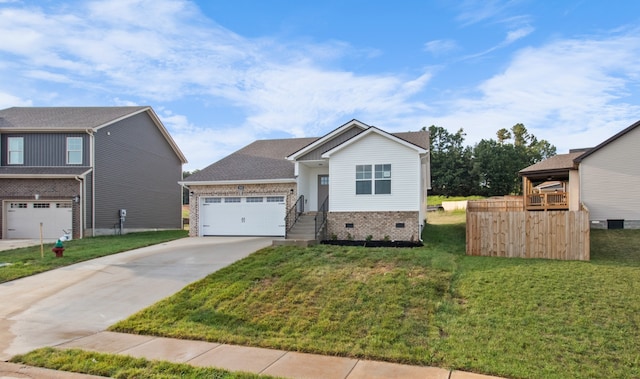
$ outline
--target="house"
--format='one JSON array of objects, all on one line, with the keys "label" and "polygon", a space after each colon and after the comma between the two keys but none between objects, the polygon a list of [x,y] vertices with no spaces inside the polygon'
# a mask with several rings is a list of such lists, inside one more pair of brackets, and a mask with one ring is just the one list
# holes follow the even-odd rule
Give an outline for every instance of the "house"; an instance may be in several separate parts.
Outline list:
[{"label": "house", "polygon": [[181,189],[178,183],[182,177],[182,167],[186,159],[151,107],[145,106],[127,107],[16,107],[0,110],[0,188],[1,224],[0,231],[2,239],[17,238],[39,238],[52,239],[60,237],[64,231],[70,232],[74,238],[145,230],[181,228]]},{"label": "house", "polygon": [[[593,148],[572,151],[568,154],[557,155],[519,171],[523,181],[526,209],[531,210],[563,209],[570,210],[578,210],[582,204],[589,210],[591,228],[640,228],[640,193],[635,189],[640,188],[640,151],[640,120]],[[537,183],[555,180],[562,182],[563,189],[541,193],[534,193],[533,188]]]},{"label": "house", "polygon": [[419,240],[425,217],[427,190],[429,186],[429,140],[427,131],[392,134],[354,119],[319,138],[295,138],[256,141],[187,178],[182,184],[190,189],[190,232],[191,236],[228,235],[276,236],[292,238],[293,232],[306,216],[312,217],[314,225],[304,238],[323,239],[317,234],[322,232],[325,237],[338,239]]}]

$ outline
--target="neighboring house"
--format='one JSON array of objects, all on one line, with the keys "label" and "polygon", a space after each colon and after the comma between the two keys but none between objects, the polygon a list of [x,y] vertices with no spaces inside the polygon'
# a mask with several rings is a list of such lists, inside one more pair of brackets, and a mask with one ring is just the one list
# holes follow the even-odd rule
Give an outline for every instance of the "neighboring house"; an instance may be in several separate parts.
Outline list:
[{"label": "neighboring house", "polygon": [[[575,150],[569,153],[555,156],[519,171],[522,177],[527,209],[559,209],[578,210],[583,203],[590,212],[591,228],[640,228],[640,194],[637,190],[640,186],[640,120],[595,147],[590,149]],[[532,188],[538,183],[553,180],[561,181],[566,189],[538,194],[533,193]]]},{"label": "neighboring house", "polygon": [[[1,238],[41,238],[51,239],[60,237],[65,230],[71,232],[74,238],[145,230],[181,228],[181,189],[178,183],[182,177],[182,165],[187,162],[184,156],[152,109],[147,106],[128,107],[17,107],[0,110],[0,178]],[[121,218],[121,210],[127,211]]]},{"label": "neighboring house", "polygon": [[325,234],[327,238],[348,239],[362,239],[419,240],[425,216],[427,190],[429,186],[429,137],[427,131],[391,134],[356,120],[352,120],[320,138],[300,138],[269,140],[258,140],[187,178],[182,184],[188,187],[190,192],[190,232],[191,236],[225,235],[288,236],[300,214],[326,215]]}]

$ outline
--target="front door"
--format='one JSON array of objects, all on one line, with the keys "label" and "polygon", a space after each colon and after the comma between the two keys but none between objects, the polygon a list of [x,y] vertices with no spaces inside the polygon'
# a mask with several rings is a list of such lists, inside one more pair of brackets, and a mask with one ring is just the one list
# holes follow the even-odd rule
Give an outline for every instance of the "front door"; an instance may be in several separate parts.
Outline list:
[{"label": "front door", "polygon": [[319,210],[325,200],[328,196],[329,192],[329,175],[318,175],[318,186],[317,191],[318,195],[317,204],[318,210]]}]

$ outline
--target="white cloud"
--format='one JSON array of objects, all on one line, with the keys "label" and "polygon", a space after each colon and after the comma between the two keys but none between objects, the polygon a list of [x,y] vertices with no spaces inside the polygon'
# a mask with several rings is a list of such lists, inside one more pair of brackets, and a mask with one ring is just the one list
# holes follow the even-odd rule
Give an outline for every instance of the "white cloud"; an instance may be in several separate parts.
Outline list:
[{"label": "white cloud", "polygon": [[457,5],[458,13],[457,19],[465,25],[465,26],[481,22],[492,21],[504,22],[506,21],[513,20],[513,16],[508,15],[508,11],[516,7],[522,1],[486,0],[464,0]]},{"label": "white cloud", "polygon": [[470,55],[463,58],[464,59],[471,59],[480,57],[502,48],[504,48],[510,45],[514,42],[520,39],[525,37],[534,31],[534,28],[529,26],[526,26],[507,32],[505,39],[496,45],[485,50],[481,52]]},{"label": "white cloud", "polygon": [[640,67],[636,63],[640,54],[640,38],[637,30],[631,30],[627,34],[580,40],[559,40],[540,47],[522,49],[517,53],[503,72],[485,81],[476,88],[477,97],[465,96],[438,104],[444,106],[443,115],[437,118],[437,124],[454,130],[463,126],[468,135],[468,142],[476,143],[483,138],[494,138],[497,130],[521,122],[540,139],[547,139],[556,145],[560,152],[579,147],[593,146],[627,126],[639,118],[640,107],[631,101],[624,101],[639,84]]},{"label": "white cloud", "polygon": [[446,40],[439,39],[441,40],[434,40],[427,42],[424,46],[424,50],[436,56],[445,54],[455,50],[458,48],[457,44],[454,40],[444,39]]},{"label": "white cloud", "polygon": [[507,34],[507,36],[503,42],[502,45],[508,45],[520,39],[525,37],[534,31],[534,28],[530,26],[525,26],[519,28],[515,30],[509,31]]},{"label": "white cloud", "polygon": [[[84,2],[53,10],[13,3],[0,9],[0,75],[10,79],[0,84],[0,105],[58,105],[65,101],[110,102],[114,105],[152,104],[190,162],[187,168],[201,168],[255,139],[276,135],[319,136],[354,117],[391,131],[408,131],[435,124],[454,130],[463,127],[467,133],[467,142],[473,143],[482,138],[494,138],[496,130],[521,122],[539,138],[547,139],[562,149],[596,144],[626,126],[640,114],[638,107],[624,100],[638,86],[640,46],[638,29],[604,37],[554,41],[545,45],[529,47],[504,60],[506,68],[492,77],[481,79],[481,84],[459,89],[454,99],[443,90],[433,95],[428,87],[437,73],[431,66],[418,73],[385,73],[361,74],[341,68],[341,59],[356,57],[363,60],[381,53],[375,50],[355,48],[342,41],[311,43],[245,38],[206,19],[190,1],[111,0]],[[534,32],[526,16],[511,16],[507,14],[516,2],[463,2],[459,20],[467,25],[484,21],[506,26],[504,39],[476,56],[512,45]],[[172,101],[189,102],[211,114],[194,122],[195,116],[172,111]],[[459,48],[453,40],[442,39],[427,42],[423,49],[436,55]],[[227,108],[239,121],[222,121],[209,107],[212,103],[216,109]],[[2,62],[3,54],[11,58],[9,63]]]},{"label": "white cloud", "polygon": [[20,98],[13,95],[2,92],[0,92],[0,109],[3,109],[11,107],[23,107],[32,106],[32,101]]}]

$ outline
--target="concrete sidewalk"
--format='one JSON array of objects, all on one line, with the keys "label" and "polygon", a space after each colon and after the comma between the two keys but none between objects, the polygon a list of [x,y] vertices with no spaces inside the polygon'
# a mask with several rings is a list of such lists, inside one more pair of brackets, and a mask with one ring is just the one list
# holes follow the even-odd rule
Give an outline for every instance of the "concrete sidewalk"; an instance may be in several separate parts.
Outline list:
[{"label": "concrete sidewalk", "polygon": [[150,360],[161,360],[198,366],[215,367],[233,371],[241,371],[287,378],[324,379],[380,379],[384,378],[425,379],[496,379],[496,377],[432,367],[413,366],[400,364],[286,351],[197,341],[118,333],[105,331],[58,345],[56,348],[75,348],[90,351],[128,355],[136,357],[143,357]]}]

